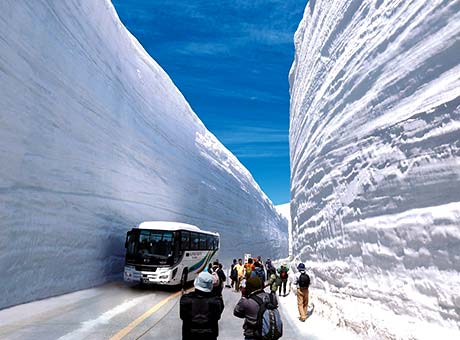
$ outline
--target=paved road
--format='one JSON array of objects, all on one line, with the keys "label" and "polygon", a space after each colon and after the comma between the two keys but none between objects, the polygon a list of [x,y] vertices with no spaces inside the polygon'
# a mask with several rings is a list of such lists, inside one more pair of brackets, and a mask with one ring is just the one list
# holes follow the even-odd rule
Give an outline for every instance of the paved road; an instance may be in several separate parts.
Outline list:
[{"label": "paved road", "polygon": [[[86,339],[108,339],[112,340],[125,339],[140,339],[144,340],[153,339],[181,339],[181,321],[179,317],[178,304],[180,292],[162,289],[143,289],[126,287],[123,283],[113,283],[95,288],[18,306],[0,311],[0,339],[57,339],[61,340]],[[229,340],[242,339],[242,320],[233,316],[233,309],[239,298],[239,294],[225,288],[224,295],[225,309],[220,324],[220,340]],[[285,325],[285,334],[282,339],[291,340],[300,339],[299,335],[294,333],[295,327],[290,326],[288,318],[283,318]]]}]

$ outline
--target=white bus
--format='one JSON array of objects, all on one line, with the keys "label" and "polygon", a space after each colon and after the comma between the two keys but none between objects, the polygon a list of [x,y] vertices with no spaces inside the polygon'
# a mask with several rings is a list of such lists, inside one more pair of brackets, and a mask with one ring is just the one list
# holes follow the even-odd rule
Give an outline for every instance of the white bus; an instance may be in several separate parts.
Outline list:
[{"label": "white bus", "polygon": [[188,281],[194,280],[197,275],[206,268],[208,264],[217,258],[220,242],[218,233],[204,231],[195,226],[183,223],[155,221],[153,222],[144,222],[127,232],[125,247],[126,251],[124,274],[124,281],[129,283],[175,285],[184,284]]}]

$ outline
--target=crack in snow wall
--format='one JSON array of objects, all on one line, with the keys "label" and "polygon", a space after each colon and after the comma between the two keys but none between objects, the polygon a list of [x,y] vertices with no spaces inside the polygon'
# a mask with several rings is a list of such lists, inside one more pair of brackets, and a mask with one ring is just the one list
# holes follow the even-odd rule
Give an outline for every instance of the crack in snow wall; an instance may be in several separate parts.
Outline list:
[{"label": "crack in snow wall", "polygon": [[310,260],[312,265],[323,263],[314,269],[318,287],[361,299],[371,297],[373,305],[432,323],[458,329],[460,320],[460,35],[460,1],[319,1],[310,1],[295,35],[296,55],[289,77],[291,89],[290,143],[291,155],[291,207],[294,252],[299,260]]},{"label": "crack in snow wall", "polygon": [[246,168],[207,130],[167,75],[123,26],[109,1],[78,0],[56,1],[49,0],[31,1],[3,1],[0,13],[0,96],[2,104],[0,118],[0,222],[2,232],[0,236],[0,308],[19,303],[88,287],[121,277],[126,231],[137,223],[146,220],[169,220],[195,224],[205,229],[218,231],[221,235],[221,260],[229,260],[248,251],[264,256],[278,257],[287,256],[287,223],[276,212],[271,202],[260,189]]}]

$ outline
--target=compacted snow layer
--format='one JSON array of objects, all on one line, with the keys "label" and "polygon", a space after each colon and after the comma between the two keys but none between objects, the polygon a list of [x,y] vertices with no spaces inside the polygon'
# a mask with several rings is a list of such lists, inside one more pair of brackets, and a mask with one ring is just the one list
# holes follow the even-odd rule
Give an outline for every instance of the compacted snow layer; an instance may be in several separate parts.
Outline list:
[{"label": "compacted snow layer", "polygon": [[292,227],[291,218],[290,207],[290,203],[286,203],[284,204],[276,205],[275,207],[278,212],[282,216],[287,219],[288,223],[288,252],[289,256],[292,256]]},{"label": "compacted snow layer", "polygon": [[120,276],[123,264],[125,232],[135,224],[145,220],[167,220],[185,222],[220,232],[222,239],[221,260],[240,256],[250,248],[254,253],[274,257],[287,255],[287,224],[239,161],[207,130],[167,75],[120,22],[110,0],[26,1],[2,1],[0,8],[0,113],[0,223],[2,231],[0,237],[0,308],[22,302],[92,286]]},{"label": "compacted snow layer", "polygon": [[[419,324],[459,331],[460,319],[460,36],[460,1],[370,1],[316,1],[310,0],[295,36],[296,54],[290,74],[291,96],[290,144],[291,148],[291,205],[294,253],[298,260],[311,260],[317,287],[334,294],[397,316],[411,317],[409,331],[403,334],[395,327],[386,327],[394,320],[369,317],[367,326],[361,329],[386,330],[381,334],[402,334],[403,338],[417,337],[415,330]],[[354,328],[360,329],[349,312],[343,315]]]}]

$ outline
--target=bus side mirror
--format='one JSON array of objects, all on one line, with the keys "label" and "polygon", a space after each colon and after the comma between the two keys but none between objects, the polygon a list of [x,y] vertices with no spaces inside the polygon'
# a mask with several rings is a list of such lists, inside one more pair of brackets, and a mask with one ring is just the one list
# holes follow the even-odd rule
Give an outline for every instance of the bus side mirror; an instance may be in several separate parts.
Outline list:
[{"label": "bus side mirror", "polygon": [[128,246],[128,240],[131,234],[131,231],[127,232],[127,233],[125,241],[125,248],[129,247]]}]

